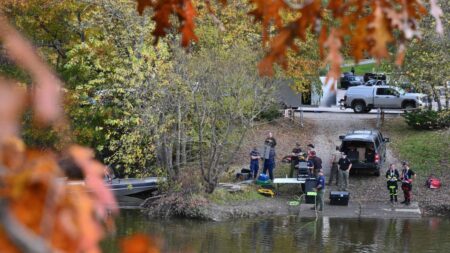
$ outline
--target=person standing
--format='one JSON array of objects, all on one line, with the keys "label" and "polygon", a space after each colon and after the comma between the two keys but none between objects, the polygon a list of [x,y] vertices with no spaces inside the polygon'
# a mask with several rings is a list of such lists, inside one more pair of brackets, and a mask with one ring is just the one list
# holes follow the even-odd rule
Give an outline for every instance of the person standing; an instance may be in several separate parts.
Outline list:
[{"label": "person standing", "polygon": [[342,191],[347,191],[348,186],[349,182],[349,175],[352,165],[351,161],[350,160],[347,156],[346,153],[343,153],[341,158],[340,158],[338,162],[339,166],[339,190]]},{"label": "person standing", "polygon": [[387,185],[388,191],[389,189],[390,201],[392,203],[397,202],[397,198],[398,182],[399,178],[400,178],[398,170],[396,169],[395,168],[394,164],[390,164],[389,167],[389,168],[386,173]]},{"label": "person standing", "polygon": [[294,175],[294,172],[300,160],[300,156],[302,151],[299,143],[296,143],[296,145],[293,149],[292,151],[291,160],[289,176],[291,179]]},{"label": "person standing", "polygon": [[338,162],[341,157],[341,153],[338,146],[336,149],[333,153],[330,161],[331,165],[330,176],[328,181],[328,185],[331,185],[334,179],[336,187],[338,184]]},{"label": "person standing", "polygon": [[315,205],[315,209],[319,211],[323,211],[324,202],[325,184],[325,179],[324,175],[323,170],[319,170],[316,182],[316,187],[315,189],[317,194],[316,197]]},{"label": "person standing", "polygon": [[259,160],[261,157],[259,152],[256,147],[253,147],[253,149],[250,154],[250,169],[252,174],[252,178],[255,180],[258,174],[259,166]]},{"label": "person standing", "polygon": [[311,162],[310,173],[311,174],[312,174],[316,177],[318,176],[318,172],[322,169],[322,162],[321,158],[317,157],[316,154],[316,150],[315,152],[314,150],[310,152],[310,158],[309,158]]},{"label": "person standing", "polygon": [[310,144],[307,145],[307,156],[308,156],[307,158],[309,161],[311,153],[313,151],[315,151],[315,147],[314,145],[310,143]]},{"label": "person standing", "polygon": [[407,161],[403,161],[402,164],[403,169],[402,170],[401,177],[400,177],[402,181],[402,189],[404,193],[404,201],[400,203],[404,204],[409,205],[411,201],[411,196],[413,177],[414,179],[416,178],[416,174],[410,169],[409,164]]},{"label": "person standing", "polygon": [[355,71],[354,67],[351,67],[351,71],[352,75],[355,75]]},{"label": "person standing", "polygon": [[264,145],[264,162],[263,173],[266,174],[268,170],[270,179],[273,181],[274,177],[273,176],[273,171],[275,167],[275,155],[276,157],[275,148],[276,144],[277,144],[275,139],[273,136],[272,132],[269,132],[268,136],[265,140]]}]

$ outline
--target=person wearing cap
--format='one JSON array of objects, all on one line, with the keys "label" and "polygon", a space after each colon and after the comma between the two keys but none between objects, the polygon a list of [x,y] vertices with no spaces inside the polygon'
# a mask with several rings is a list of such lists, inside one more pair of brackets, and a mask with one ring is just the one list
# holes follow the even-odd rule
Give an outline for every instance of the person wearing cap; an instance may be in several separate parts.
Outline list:
[{"label": "person wearing cap", "polygon": [[411,201],[411,196],[413,177],[414,179],[416,178],[416,174],[410,169],[409,164],[407,161],[402,161],[402,167],[403,167],[400,178],[402,182],[402,186],[401,186],[404,193],[404,201],[400,203],[404,204],[409,205]]},{"label": "person wearing cap", "polygon": [[390,201],[392,203],[397,202],[397,197],[398,183],[397,183],[400,177],[399,178],[399,173],[394,164],[391,164],[390,163],[389,168],[386,173],[387,185],[388,191],[389,189]]},{"label": "person wearing cap", "polygon": [[339,190],[342,191],[347,191],[348,186],[349,182],[349,175],[352,165],[352,164],[346,153],[343,153],[341,158],[340,158],[338,162],[339,166]]},{"label": "person wearing cap", "polygon": [[315,207],[311,208],[314,209],[315,209],[319,211],[323,211],[324,202],[325,184],[326,181],[324,175],[323,171],[322,169],[318,171],[318,175],[317,177],[315,190],[317,194],[316,196]]},{"label": "person wearing cap", "polygon": [[294,172],[300,160],[300,157],[302,150],[299,143],[296,143],[296,145],[293,149],[292,151],[291,160],[289,176],[291,179],[294,175]]}]

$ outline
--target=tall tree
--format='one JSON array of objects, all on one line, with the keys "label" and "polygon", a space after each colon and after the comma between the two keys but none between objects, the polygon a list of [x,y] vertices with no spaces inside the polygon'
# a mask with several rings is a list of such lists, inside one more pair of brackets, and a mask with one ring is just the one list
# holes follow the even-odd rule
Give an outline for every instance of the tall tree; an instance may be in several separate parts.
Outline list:
[{"label": "tall tree", "polygon": [[[422,26],[420,39],[414,39],[410,45],[406,50],[404,62],[402,66],[398,67],[391,63],[385,66],[388,70],[392,71],[394,80],[403,81],[407,81],[413,84],[416,89],[421,90],[429,94],[437,104],[440,111],[442,108],[440,97],[440,92],[436,87],[443,87],[445,95],[446,108],[449,109],[449,94],[447,82],[450,78],[449,74],[450,70],[450,56],[449,52],[450,46],[450,42],[447,36],[443,36],[435,33],[432,28],[436,26],[436,21],[429,17],[425,17],[420,24]],[[450,30],[449,22],[450,12],[450,3],[443,1],[441,5],[444,14],[443,19],[443,28],[445,34],[449,34]]]}]

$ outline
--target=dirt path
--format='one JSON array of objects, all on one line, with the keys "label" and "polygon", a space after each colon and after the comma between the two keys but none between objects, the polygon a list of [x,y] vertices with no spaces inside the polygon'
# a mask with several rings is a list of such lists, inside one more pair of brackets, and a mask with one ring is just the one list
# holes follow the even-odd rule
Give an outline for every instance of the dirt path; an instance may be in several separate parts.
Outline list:
[{"label": "dirt path", "polygon": [[[272,131],[277,139],[277,167],[275,171],[275,177],[284,177],[288,170],[288,165],[280,163],[281,156],[290,154],[295,142],[300,142],[303,148],[309,143],[313,143],[316,147],[318,155],[323,161],[323,166],[327,180],[330,172],[330,158],[335,149],[336,145],[340,145],[339,136],[345,134],[349,131],[356,129],[373,129],[376,125],[376,115],[371,114],[337,113],[324,113],[304,113],[304,127],[287,119],[280,119],[274,122],[266,124],[262,124],[252,129],[246,139],[240,154],[236,158],[235,164],[236,170],[248,165],[248,153],[252,146],[257,146],[262,143],[268,131]],[[395,156],[390,143],[387,146],[386,161],[381,171],[381,176],[377,177],[369,174],[355,175],[351,175],[349,189],[351,202],[355,202],[361,206],[365,203],[375,202],[384,203],[389,201],[388,192],[384,175],[389,164],[394,163],[399,171],[401,167],[399,159]],[[424,175],[420,175],[413,185],[413,202],[418,202],[425,215],[435,215],[450,214],[450,187],[444,187],[440,190],[434,192],[423,185],[424,179]],[[389,132],[383,131],[384,137],[391,137],[391,142],[394,143],[396,138],[401,138],[397,136],[389,136]],[[398,197],[399,201],[403,201],[403,194],[399,185],[399,190]],[[386,120],[397,120],[395,115],[386,115]],[[327,186],[327,192],[337,190],[337,186]],[[396,207],[403,208],[399,203]]]},{"label": "dirt path", "polygon": [[[374,129],[376,125],[376,115],[360,114],[312,113],[304,113],[305,120],[313,124],[315,128],[313,132],[313,142],[316,147],[317,154],[323,161],[323,165],[326,177],[329,176],[331,164],[330,163],[331,155],[337,145],[340,145],[339,135],[343,135],[352,130],[361,129]],[[388,193],[386,189],[386,184],[383,176],[389,163],[395,163],[399,166],[398,161],[393,156],[388,143],[387,156],[387,160],[382,169],[380,178],[369,174],[363,175],[354,175],[350,177],[350,183],[349,190],[352,201],[379,201],[388,200]],[[329,191],[338,189],[335,185],[328,187]]]}]

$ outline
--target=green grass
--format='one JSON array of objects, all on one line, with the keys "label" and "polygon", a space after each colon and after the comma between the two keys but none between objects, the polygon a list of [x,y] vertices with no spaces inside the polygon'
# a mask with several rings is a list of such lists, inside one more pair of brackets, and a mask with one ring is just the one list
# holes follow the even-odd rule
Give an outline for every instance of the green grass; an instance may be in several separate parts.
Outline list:
[{"label": "green grass", "polygon": [[450,158],[450,129],[431,131],[426,130],[422,131],[412,129],[405,123],[403,118],[399,118],[397,119],[390,119],[383,127],[384,135],[391,138],[391,145],[400,160],[408,160],[412,169],[423,176],[426,176],[431,173],[439,175],[450,172],[449,164]]},{"label": "green grass", "polygon": [[240,192],[231,193],[227,191],[224,189],[218,188],[211,194],[206,197],[212,202],[220,205],[239,202],[257,200],[264,199],[265,197],[261,195],[257,192],[257,187],[255,186],[249,186],[248,188]]},{"label": "green grass", "polygon": [[[359,65],[355,66],[355,75],[364,75],[365,73],[372,72],[377,72],[377,71],[379,67],[374,63],[368,63],[370,64]],[[353,66],[350,66],[346,67],[342,67],[341,70],[342,74],[344,72],[350,72],[352,67]]]}]

